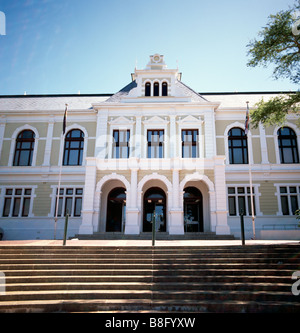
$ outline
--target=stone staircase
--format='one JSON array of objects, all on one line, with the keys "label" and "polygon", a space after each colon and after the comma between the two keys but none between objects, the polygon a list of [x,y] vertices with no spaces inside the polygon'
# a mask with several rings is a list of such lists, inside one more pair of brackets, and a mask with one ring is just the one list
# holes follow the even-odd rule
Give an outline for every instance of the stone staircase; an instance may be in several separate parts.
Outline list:
[{"label": "stone staircase", "polygon": [[[234,235],[218,235],[214,232],[193,232],[186,233],[182,235],[171,235],[167,232],[157,232],[155,235],[155,239],[160,240],[233,240],[235,239]],[[136,235],[125,234],[120,232],[96,232],[91,235],[78,234],[73,238],[77,238],[80,240],[107,240],[111,239],[122,240],[126,239],[131,240],[152,240],[152,232],[141,232],[140,234]]]},{"label": "stone staircase", "polygon": [[5,274],[5,293],[0,294],[0,312],[142,312],[238,312],[287,312],[296,313],[300,312],[300,296],[293,295],[291,289],[293,282],[292,273],[300,269],[300,245],[285,245],[204,247],[146,247],[50,246],[4,246],[0,245],[0,271]]}]

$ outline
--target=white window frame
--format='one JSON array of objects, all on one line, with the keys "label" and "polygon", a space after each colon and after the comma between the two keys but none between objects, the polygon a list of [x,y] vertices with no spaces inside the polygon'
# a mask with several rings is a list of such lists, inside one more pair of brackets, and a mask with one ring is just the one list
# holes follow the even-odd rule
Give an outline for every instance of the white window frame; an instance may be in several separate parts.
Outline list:
[{"label": "white window frame", "polygon": [[[278,205],[278,209],[277,216],[294,216],[293,212],[292,214],[291,200],[290,196],[295,196],[296,194],[298,201],[298,206],[300,203],[300,183],[278,183],[273,185],[276,187],[276,191],[275,196],[277,197]],[[283,215],[281,201],[281,195],[287,196],[288,198],[288,202],[289,214],[287,215]],[[280,187],[286,187],[287,189],[287,193],[280,193]],[[296,187],[296,193],[290,193],[290,187]]]},{"label": "white window frame", "polygon": [[[58,195],[63,198],[62,211],[62,215],[57,217],[59,218],[63,218],[65,217],[64,213],[65,209],[65,204],[67,196],[68,197],[72,197],[72,207],[71,212],[68,217],[77,218],[81,218],[82,214],[79,216],[74,216],[75,200],[76,197],[81,197],[82,199],[82,205],[83,205],[84,189],[84,185],[62,185],[64,186],[60,186],[60,190],[63,190],[63,194]],[[55,217],[56,205],[56,200],[58,187],[56,184],[55,186],[51,186],[52,190],[52,194],[50,195],[51,199],[51,205],[50,214],[48,214],[48,217]],[[76,189],[82,189],[82,192],[83,191],[81,195],[76,195]],[[73,194],[67,194],[66,191],[68,189],[73,189]],[[83,206],[81,210],[82,211]]]},{"label": "white window frame", "polygon": [[[35,193],[36,185],[14,185],[12,186],[1,186],[0,207],[0,216],[3,218],[27,218],[34,217],[33,210],[33,202],[35,197],[36,197]],[[19,197],[21,198],[21,201],[18,216],[13,216],[13,204],[14,200],[12,200],[9,215],[7,216],[3,216],[3,213],[5,198],[10,197],[12,198]],[[28,216],[22,216],[24,197],[30,197],[30,204],[29,209]],[[6,191],[8,189],[12,189],[14,194],[10,195],[6,195]],[[21,189],[22,191],[21,195],[16,195],[15,193],[16,189]],[[31,194],[26,196],[25,191],[26,189],[31,189]]]},{"label": "white window frame", "polygon": [[37,153],[38,149],[38,142],[40,138],[39,135],[38,130],[34,127],[27,124],[17,128],[13,133],[11,139],[11,144],[10,151],[9,155],[8,166],[19,167],[17,168],[24,167],[25,166],[14,166],[13,165],[14,158],[15,154],[16,142],[18,136],[21,132],[25,130],[29,130],[33,131],[35,135],[34,142],[34,147],[33,152],[31,165],[30,166],[26,166],[25,167],[32,167],[36,166]]},{"label": "white window frame", "polygon": [[168,127],[169,121],[165,119],[161,119],[157,116],[154,116],[146,120],[142,121],[144,128],[142,142],[142,158],[146,158],[150,160],[160,159],[158,158],[148,158],[148,139],[147,141],[148,135],[147,136],[148,130],[162,130],[164,131],[163,154],[163,159],[169,158],[169,134]]},{"label": "white window frame", "polygon": [[[226,202],[228,209],[228,217],[231,217],[240,216],[240,213],[238,207],[238,198],[239,196],[243,196],[246,198],[245,202],[246,210],[246,214],[243,216],[251,217],[248,212],[249,212],[248,202],[247,197],[251,194],[247,192],[247,188],[250,188],[250,184],[226,184],[226,186],[227,202]],[[253,190],[254,188],[253,197],[254,203],[256,216],[261,216],[263,215],[260,209],[260,205],[259,198],[262,195],[259,191],[260,184],[252,184]],[[228,200],[229,196],[233,196],[235,197],[236,209],[236,215],[230,215],[229,212],[229,207]],[[233,194],[228,194],[228,188],[231,188],[229,187],[234,187],[235,189],[235,193]],[[244,193],[238,193],[238,189],[239,187],[243,187],[244,189]]]}]

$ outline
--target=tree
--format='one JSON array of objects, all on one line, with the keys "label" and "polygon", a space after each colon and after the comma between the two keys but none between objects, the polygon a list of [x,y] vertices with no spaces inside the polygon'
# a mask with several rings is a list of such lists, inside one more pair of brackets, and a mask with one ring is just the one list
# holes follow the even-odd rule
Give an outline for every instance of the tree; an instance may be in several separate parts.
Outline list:
[{"label": "tree", "polygon": [[[297,0],[293,7],[285,11],[281,11],[275,15],[270,15],[268,24],[258,34],[259,40],[255,39],[247,46],[248,50],[248,54],[251,58],[247,65],[251,67],[261,66],[266,67],[270,65],[276,65],[273,74],[274,79],[287,78],[293,83],[300,83],[300,0]],[[282,125],[285,121],[286,117],[289,112],[294,112],[298,117],[299,115],[300,91],[292,93],[280,95],[267,101],[262,100],[254,106],[257,108],[251,111],[251,120],[254,127],[257,127],[260,121],[264,125]]]}]

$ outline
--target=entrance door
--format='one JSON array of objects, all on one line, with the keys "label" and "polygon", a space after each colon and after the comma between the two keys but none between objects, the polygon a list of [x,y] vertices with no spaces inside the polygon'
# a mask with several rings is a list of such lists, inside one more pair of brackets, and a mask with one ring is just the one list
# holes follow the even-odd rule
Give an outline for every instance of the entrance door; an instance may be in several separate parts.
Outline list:
[{"label": "entrance door", "polygon": [[183,190],[185,191],[184,196],[184,226],[185,232],[203,232],[203,201],[201,192],[197,188],[193,187],[188,187]]},{"label": "entrance door", "polygon": [[109,193],[107,203],[107,208],[106,231],[109,232],[123,232],[124,230],[125,221],[126,197],[125,189],[123,188],[115,188]]},{"label": "entrance door", "polygon": [[166,230],[166,197],[164,191],[159,188],[153,187],[146,191],[144,198],[144,208],[143,231],[146,232],[152,232],[152,223],[153,215],[155,212],[156,220],[156,231],[165,232]]}]

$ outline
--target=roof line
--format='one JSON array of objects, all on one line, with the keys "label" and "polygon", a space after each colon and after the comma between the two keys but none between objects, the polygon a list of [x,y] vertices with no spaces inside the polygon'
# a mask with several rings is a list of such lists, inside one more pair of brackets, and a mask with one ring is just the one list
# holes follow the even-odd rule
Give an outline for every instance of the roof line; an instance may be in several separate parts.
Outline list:
[{"label": "roof line", "polygon": [[[112,93],[103,93],[99,94],[43,94],[21,95],[0,95],[0,98],[31,98],[58,97],[109,97],[115,95]],[[292,93],[293,94],[299,92],[297,91],[254,91],[250,92],[201,92],[196,94],[203,95],[247,95],[268,94],[288,94]],[[191,90],[191,88],[185,85],[187,87]]]},{"label": "roof line", "polygon": [[255,91],[251,92],[202,92],[198,94],[203,95],[255,95],[260,94],[258,95],[267,94],[293,94],[299,92],[297,91]]},{"label": "roof line", "polygon": [[0,95],[0,98],[35,98],[54,97],[104,97],[111,96],[114,94],[108,93],[106,94],[42,94],[24,95]]}]

